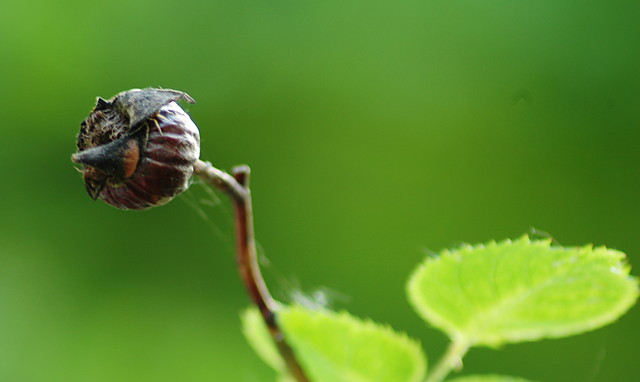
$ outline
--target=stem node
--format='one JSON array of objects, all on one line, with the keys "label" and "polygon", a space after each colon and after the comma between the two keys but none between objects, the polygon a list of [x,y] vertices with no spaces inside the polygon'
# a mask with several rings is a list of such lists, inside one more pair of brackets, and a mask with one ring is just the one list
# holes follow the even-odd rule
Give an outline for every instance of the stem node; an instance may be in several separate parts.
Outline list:
[{"label": "stem node", "polygon": [[296,358],[293,351],[286,341],[277,321],[277,312],[278,304],[271,295],[263,279],[258,263],[253,226],[253,217],[249,184],[250,167],[246,165],[235,166],[232,170],[232,175],[213,167],[211,163],[198,160],[194,165],[194,174],[218,190],[223,192],[229,196],[233,202],[235,213],[236,243],[236,260],[239,273],[251,300],[259,309],[270,334],[292,377],[299,382],[309,382]]}]

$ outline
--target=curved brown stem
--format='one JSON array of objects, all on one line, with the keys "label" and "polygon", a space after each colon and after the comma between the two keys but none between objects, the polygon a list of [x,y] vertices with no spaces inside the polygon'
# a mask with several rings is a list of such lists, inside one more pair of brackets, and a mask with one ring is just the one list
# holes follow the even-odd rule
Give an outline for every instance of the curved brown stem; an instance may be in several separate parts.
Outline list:
[{"label": "curved brown stem", "polygon": [[258,308],[273,340],[285,363],[290,374],[299,382],[309,382],[297,360],[293,351],[286,341],[276,319],[278,304],[271,295],[263,279],[258,262],[254,235],[251,196],[249,185],[250,168],[246,166],[235,167],[232,171],[233,176],[214,167],[210,163],[199,160],[194,164],[194,174],[218,190],[229,195],[234,205],[235,217],[236,245],[236,260],[239,273],[251,300]]}]

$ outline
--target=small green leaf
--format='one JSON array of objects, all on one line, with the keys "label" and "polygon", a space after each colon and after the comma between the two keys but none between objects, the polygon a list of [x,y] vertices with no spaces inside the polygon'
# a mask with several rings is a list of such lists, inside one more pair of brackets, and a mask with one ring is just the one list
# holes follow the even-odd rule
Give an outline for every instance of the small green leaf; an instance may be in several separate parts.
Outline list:
[{"label": "small green leaf", "polygon": [[444,251],[437,257],[427,259],[411,276],[407,286],[409,300],[423,319],[445,332],[452,338],[460,338],[472,345],[498,346],[504,343],[568,336],[597,328],[613,322],[634,304],[638,296],[638,281],[629,275],[629,267],[622,252],[601,247],[566,247],[552,246],[549,240],[532,241],[526,236],[515,241],[491,242],[484,245],[464,246],[452,251]]},{"label": "small green leaf", "polygon": [[280,374],[277,379],[277,382],[297,382],[295,379],[288,374]]},{"label": "small green leaf", "polygon": [[284,375],[281,378],[282,381],[287,381],[286,376],[286,368],[284,362],[279,353],[264,323],[259,310],[253,306],[248,308],[241,314],[242,326],[245,337],[251,346],[263,361],[279,373]]},{"label": "small green leaf", "polygon": [[445,381],[448,382],[531,382],[531,381],[517,377],[506,376],[494,375],[473,375],[469,376],[465,376]]},{"label": "small green leaf", "polygon": [[315,382],[419,382],[423,380],[426,372],[426,359],[418,343],[410,339],[406,335],[395,332],[388,327],[376,324],[368,320],[360,320],[344,312],[337,313],[323,310],[310,310],[299,307],[288,307],[277,313],[287,340],[296,354],[309,378]]}]

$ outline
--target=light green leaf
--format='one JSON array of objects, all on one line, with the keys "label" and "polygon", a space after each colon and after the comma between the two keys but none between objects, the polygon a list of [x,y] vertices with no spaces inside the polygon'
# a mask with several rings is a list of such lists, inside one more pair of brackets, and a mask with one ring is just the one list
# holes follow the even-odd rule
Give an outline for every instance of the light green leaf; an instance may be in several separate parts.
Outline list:
[{"label": "light green leaf", "polygon": [[288,307],[277,313],[287,340],[297,355],[309,378],[315,382],[418,382],[423,380],[426,372],[426,359],[418,343],[386,326],[379,325],[368,320],[360,320],[344,312],[337,313],[324,310],[310,310],[299,307]]},{"label": "light green leaf", "polygon": [[284,362],[279,353],[264,323],[259,310],[253,306],[248,308],[241,314],[242,326],[245,337],[251,346],[263,361],[279,373],[282,374],[281,381],[287,381],[286,376],[286,368]]},{"label": "light green leaf", "polygon": [[278,377],[277,382],[297,382],[295,379],[288,374],[280,374]]},{"label": "light green leaf", "polygon": [[516,377],[495,375],[473,375],[469,376],[465,376],[445,381],[448,382],[531,382],[528,380]]},{"label": "light green leaf", "polygon": [[526,236],[515,241],[491,242],[484,245],[471,246],[467,245],[452,251],[444,251],[434,258],[428,258],[411,276],[407,286],[409,300],[423,319],[453,337],[472,345],[498,346],[504,343],[568,336],[597,328],[613,322],[634,304],[638,296],[638,281],[629,276],[629,267],[622,252],[601,247],[566,247],[552,246],[549,240],[532,241]]}]

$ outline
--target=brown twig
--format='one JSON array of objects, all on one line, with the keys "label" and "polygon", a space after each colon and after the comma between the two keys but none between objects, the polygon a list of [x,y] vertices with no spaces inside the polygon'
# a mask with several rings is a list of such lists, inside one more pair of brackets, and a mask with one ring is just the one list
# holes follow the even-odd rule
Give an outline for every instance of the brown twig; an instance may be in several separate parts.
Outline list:
[{"label": "brown twig", "polygon": [[293,351],[286,341],[276,319],[278,304],[271,295],[265,283],[260,270],[257,257],[253,226],[253,218],[249,182],[250,168],[246,166],[239,166],[234,168],[231,175],[214,167],[210,163],[199,160],[194,164],[194,174],[218,190],[228,194],[233,203],[235,212],[236,246],[236,259],[238,270],[250,298],[260,311],[264,321],[277,348],[284,360],[289,373],[299,382],[309,382],[297,360]]}]

